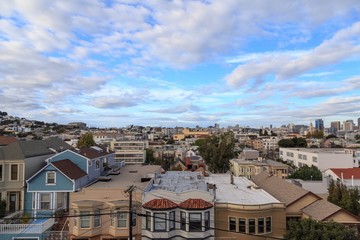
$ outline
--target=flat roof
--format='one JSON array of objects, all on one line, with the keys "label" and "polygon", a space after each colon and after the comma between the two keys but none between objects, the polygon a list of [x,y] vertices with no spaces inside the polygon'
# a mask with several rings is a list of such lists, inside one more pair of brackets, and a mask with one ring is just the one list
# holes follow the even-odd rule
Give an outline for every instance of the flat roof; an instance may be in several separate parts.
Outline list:
[{"label": "flat roof", "polygon": [[279,203],[281,202],[262,189],[258,189],[255,183],[248,179],[244,177],[234,177],[234,184],[230,184],[231,174],[211,174],[210,176],[205,178],[207,182],[212,184],[216,184],[216,202],[221,203],[228,203],[246,205],[258,205],[274,203]]},{"label": "flat roof", "polygon": [[142,189],[144,189],[149,182],[141,182],[141,178],[150,178],[154,177],[154,172],[160,171],[161,167],[160,165],[127,165],[119,169],[121,170],[119,175],[110,175],[111,179],[110,181],[99,181],[87,187],[87,189],[118,189],[128,187],[134,185]]},{"label": "flat roof", "polygon": [[349,153],[345,153],[345,149],[343,148],[281,148],[281,150],[286,151],[290,150],[291,151],[295,151],[311,153],[326,153],[343,154],[351,154]]},{"label": "flat roof", "polygon": [[275,166],[283,167],[287,167],[289,166],[285,164],[277,161],[271,160],[264,160],[260,161],[258,160],[254,160],[236,159],[231,159],[231,160],[240,164],[247,165],[253,165],[262,166],[266,165]]},{"label": "flat roof", "polygon": [[164,174],[159,175],[156,179],[155,182],[152,186],[148,191],[160,189],[178,193],[180,193],[191,190],[198,190],[207,191],[207,185],[205,182],[204,178],[200,172],[177,171],[169,171]]}]

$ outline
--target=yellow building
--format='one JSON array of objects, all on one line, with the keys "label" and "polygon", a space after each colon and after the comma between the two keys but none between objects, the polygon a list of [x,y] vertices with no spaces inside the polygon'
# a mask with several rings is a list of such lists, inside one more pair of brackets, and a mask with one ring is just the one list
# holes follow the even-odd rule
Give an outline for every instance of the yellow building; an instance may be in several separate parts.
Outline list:
[{"label": "yellow building", "polygon": [[176,141],[184,140],[187,137],[203,137],[210,136],[210,133],[206,131],[191,131],[188,129],[183,129],[182,133],[180,134],[174,134],[173,136],[173,140]]}]

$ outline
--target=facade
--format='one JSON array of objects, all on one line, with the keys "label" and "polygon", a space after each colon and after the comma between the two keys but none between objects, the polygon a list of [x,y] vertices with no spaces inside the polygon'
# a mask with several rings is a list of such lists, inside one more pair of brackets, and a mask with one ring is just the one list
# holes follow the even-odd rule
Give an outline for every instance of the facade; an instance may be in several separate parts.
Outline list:
[{"label": "facade", "polygon": [[122,162],[124,162],[127,164],[141,164],[145,163],[146,159],[146,150],[149,146],[147,141],[143,141],[139,140],[129,141],[116,140],[110,142],[110,146],[111,150],[115,152],[115,154],[114,163],[118,165]]},{"label": "facade", "polygon": [[7,204],[6,208],[6,212],[14,212],[24,210],[25,198],[25,188],[24,188],[26,180],[28,179],[46,164],[44,160],[60,151],[67,149],[71,149],[71,146],[70,146],[61,140],[56,138],[52,138],[47,140],[37,141],[19,141],[13,142],[1,148],[0,149],[0,199],[6,200]]},{"label": "facade", "polygon": [[184,129],[183,128],[182,133],[178,134],[174,134],[173,136],[173,140],[176,141],[184,140],[187,137],[194,137],[196,138],[201,137],[205,137],[210,136],[210,133],[206,131],[191,131],[188,129]]},{"label": "facade", "polygon": [[331,122],[330,127],[331,133],[335,134],[338,130],[341,130],[341,125],[340,121],[333,121],[335,122]]},{"label": "facade", "polygon": [[235,159],[231,159],[230,162],[230,170],[234,176],[239,177],[245,177],[249,179],[250,179],[254,176],[264,171],[267,171],[280,178],[287,178],[289,170],[289,166],[280,162],[275,161],[271,160],[255,160]]},{"label": "facade", "polygon": [[313,165],[317,167],[322,171],[323,171],[329,168],[347,168],[358,167],[359,165],[358,161],[354,158],[353,154],[349,152],[345,149],[327,148],[280,148],[279,157],[283,160],[293,164],[296,167],[301,167],[305,165],[309,166],[309,167]]},{"label": "facade", "polygon": [[282,238],[285,233],[286,225],[286,219],[285,204],[272,196],[262,189],[257,188],[253,182],[243,177],[234,177],[229,174],[211,174],[208,179],[208,183],[216,188],[215,212],[216,220],[215,233],[216,239],[241,239],[248,240]]},{"label": "facade", "polygon": [[315,122],[315,128],[319,131],[323,131],[324,129],[324,123],[322,119],[316,119]]},{"label": "facade", "polygon": [[331,169],[327,169],[324,173],[325,176],[329,176],[332,180],[336,181],[338,180],[340,181],[348,187],[360,187],[360,168],[329,168]]},{"label": "facade", "polygon": [[354,124],[352,120],[346,120],[348,121],[344,121],[343,124],[343,130],[346,131],[353,131],[354,129]]},{"label": "facade", "polygon": [[77,192],[70,193],[70,213],[75,218],[69,218],[69,239],[75,239],[84,238],[89,240],[106,239],[129,239],[129,194],[123,192],[132,185],[136,187],[132,195],[134,212],[132,221],[133,231],[133,237],[138,240],[141,239],[141,233],[142,217],[140,217],[141,209],[143,189],[147,186],[148,182],[154,177],[154,173],[160,173],[162,167],[155,165],[148,165],[144,166],[134,165],[127,165],[120,169],[119,175],[112,175],[110,181],[99,181]]},{"label": "facade", "polygon": [[214,239],[214,191],[209,189],[202,174],[195,172],[185,172],[171,171],[164,174],[156,175],[156,178],[150,182],[144,192],[142,216],[144,216],[142,224],[142,239]]}]

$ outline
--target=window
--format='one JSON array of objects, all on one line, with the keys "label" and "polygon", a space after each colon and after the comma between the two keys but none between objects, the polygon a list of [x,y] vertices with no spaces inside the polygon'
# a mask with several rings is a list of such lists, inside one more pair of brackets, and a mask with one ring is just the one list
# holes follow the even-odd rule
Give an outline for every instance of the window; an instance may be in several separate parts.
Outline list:
[{"label": "window", "polygon": [[170,231],[175,229],[175,211],[171,211],[169,214],[169,229]]},{"label": "window", "polygon": [[56,192],[57,202],[57,207],[58,209],[66,207],[65,206],[65,204],[66,200],[64,200],[66,195],[65,194],[64,192],[58,192],[57,194]]},{"label": "window", "polygon": [[55,179],[56,173],[53,171],[50,171],[46,172],[46,184],[54,184],[56,183]]},{"label": "window", "polygon": [[307,156],[305,155],[303,155],[303,160],[307,160]]},{"label": "window", "polygon": [[258,229],[257,233],[260,234],[264,233],[265,232],[264,219],[265,218],[258,218]]},{"label": "window", "polygon": [[272,231],[271,226],[271,217],[267,217],[266,220],[266,232],[268,233]]},{"label": "window", "polygon": [[78,211],[76,210],[74,210],[74,226],[77,227],[78,225],[78,219],[77,214],[78,216]]},{"label": "window", "polygon": [[98,209],[99,210],[95,210],[94,213],[94,227],[99,227],[101,224],[101,219],[100,210]]},{"label": "window", "polygon": [[200,213],[190,213],[189,216],[189,231],[202,231],[202,214]]},{"label": "window", "polygon": [[236,218],[230,217],[229,220],[229,230],[232,231],[236,231]]},{"label": "window", "polygon": [[110,226],[114,226],[114,222],[115,214],[113,210],[110,210]]},{"label": "window", "polygon": [[3,165],[0,165],[0,181],[3,181]]},{"label": "window", "polygon": [[249,221],[249,234],[255,234],[255,229],[256,231],[255,226],[255,219],[251,219],[247,220]]},{"label": "window", "polygon": [[90,228],[90,211],[80,211],[80,227],[83,228]]},{"label": "window", "polygon": [[41,193],[40,196],[40,209],[45,210],[51,209],[50,208],[50,193]]},{"label": "window", "polygon": [[146,230],[150,230],[151,232],[151,212],[147,211],[146,214],[146,222],[145,220],[146,226]]},{"label": "window", "polygon": [[137,220],[136,222],[137,215],[134,213],[132,213],[131,218],[132,216],[132,221],[131,226],[134,226],[132,227],[136,226],[136,224]]},{"label": "window", "polygon": [[186,230],[186,213],[182,211],[180,213],[180,226],[181,230],[187,231]]},{"label": "window", "polygon": [[208,212],[205,212],[205,231],[210,229],[210,211],[206,211]]},{"label": "window", "polygon": [[246,233],[246,219],[244,218],[239,218],[239,232],[242,233]]},{"label": "window", "polygon": [[154,213],[154,231],[166,231],[166,214],[164,213]]},{"label": "window", "polygon": [[302,154],[298,154],[298,158],[301,159],[302,159]]},{"label": "window", "polygon": [[98,160],[96,160],[95,164],[95,168],[97,171],[100,167],[100,161]]},{"label": "window", "polygon": [[122,212],[118,211],[117,214],[117,227],[120,228],[125,228],[127,225],[127,213]]},{"label": "window", "polygon": [[315,162],[317,162],[317,157],[312,157],[312,161]]},{"label": "window", "polygon": [[[32,209],[35,209],[36,207],[35,196],[37,195],[34,193],[32,193]],[[0,199],[1,199],[1,198],[0,197]]]},{"label": "window", "polygon": [[18,165],[16,164],[11,164],[10,167],[10,180],[14,180],[14,181],[18,180]]}]

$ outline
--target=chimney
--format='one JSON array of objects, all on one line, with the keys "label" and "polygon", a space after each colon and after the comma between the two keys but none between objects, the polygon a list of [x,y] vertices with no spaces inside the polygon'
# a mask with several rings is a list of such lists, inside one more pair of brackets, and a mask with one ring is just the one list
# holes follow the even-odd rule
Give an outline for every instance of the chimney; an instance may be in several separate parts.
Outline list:
[{"label": "chimney", "polygon": [[232,173],[230,176],[230,182],[233,186],[234,182],[234,177]]}]

